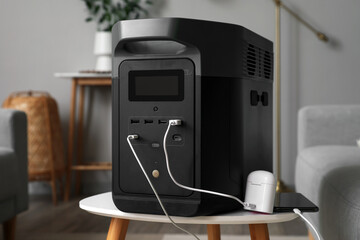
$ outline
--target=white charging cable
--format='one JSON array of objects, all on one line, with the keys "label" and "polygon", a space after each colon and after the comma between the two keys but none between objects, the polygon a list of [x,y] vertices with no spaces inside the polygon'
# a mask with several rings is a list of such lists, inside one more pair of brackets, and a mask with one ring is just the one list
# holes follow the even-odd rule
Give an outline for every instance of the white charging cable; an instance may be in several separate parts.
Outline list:
[{"label": "white charging cable", "polygon": [[196,235],[182,228],[176,224],[168,214],[156,190],[147,174],[140,161],[132,145],[130,140],[138,139],[140,137],[137,135],[128,135],[127,140],[128,143],[131,149],[133,154],[137,161],[141,169],[153,191],[164,213],[168,218],[173,225],[180,230],[194,237],[198,240],[200,240]]},{"label": "white charging cable", "polygon": [[171,170],[170,171],[169,160],[168,155],[166,142],[167,136],[171,126],[177,126],[182,124],[181,120],[176,119],[178,120],[169,120],[169,123],[163,139],[163,145],[165,156],[166,164],[169,175],[173,182],[178,186],[184,189],[186,189],[192,191],[200,192],[215,195],[232,199],[238,202],[244,206],[245,207],[250,207],[251,209],[255,209],[257,205],[248,203],[242,201],[238,198],[234,196],[226,194],[208,190],[199,189],[183,185],[177,182],[173,176]]},{"label": "white charging cable", "polygon": [[321,240],[320,236],[316,229],[315,228],[310,222],[309,220],[305,218],[300,210],[296,208],[293,209],[294,213],[295,213],[301,217],[314,231],[315,232],[318,239],[319,240]]},{"label": "white charging cable", "polygon": [[[238,198],[234,196],[222,193],[206,190],[194,188],[187,186],[181,184],[176,181],[172,174],[170,169],[167,149],[166,140],[171,126],[181,125],[182,124],[181,120],[169,120],[169,123],[163,139],[163,145],[165,156],[166,164],[169,176],[176,185],[187,190],[199,192],[216,195],[229,198],[235,200],[241,204],[245,207],[250,207],[251,209],[255,209],[257,205],[248,203],[242,201]],[[173,225],[180,230],[194,237],[198,240],[200,240],[196,235],[182,228],[176,224],[168,214],[156,190],[147,174],[140,161],[132,145],[130,140],[138,139],[140,137],[135,134],[133,135],[128,135],[127,141],[131,150],[141,169],[157,199],[164,213],[168,218]],[[296,208],[292,210],[297,214],[313,229],[316,234],[318,239],[321,240],[320,236],[313,225],[304,217],[299,209]]]},{"label": "white charging cable", "polygon": [[[171,126],[177,126],[182,124],[181,120],[169,120],[169,123],[163,139],[163,146],[164,150],[167,169],[170,177],[175,184],[180,187],[191,191],[195,191],[200,192],[216,195],[233,199],[237,201],[244,206],[248,206],[252,209],[256,209],[256,205],[245,202],[243,202],[241,200],[234,196],[222,193],[206,190],[189,187],[181,184],[176,181],[173,176],[170,169],[166,142],[167,136]],[[321,239],[318,233],[312,224],[304,217],[299,209],[296,208],[292,210],[308,223],[315,232],[317,236],[318,239],[321,240]]]}]

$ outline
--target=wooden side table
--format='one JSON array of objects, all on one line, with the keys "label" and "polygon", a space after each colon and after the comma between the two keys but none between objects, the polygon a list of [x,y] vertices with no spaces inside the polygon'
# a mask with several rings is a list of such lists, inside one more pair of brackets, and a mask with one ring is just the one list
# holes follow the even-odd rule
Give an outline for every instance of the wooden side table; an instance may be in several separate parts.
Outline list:
[{"label": "wooden side table", "polygon": [[[246,211],[237,211],[235,212],[211,216],[185,217],[171,217],[175,222],[181,224],[206,224],[207,228],[208,240],[220,240],[220,224],[248,224],[252,240],[269,240],[268,223],[284,222],[293,220],[298,217],[294,212],[286,213],[266,214],[254,213]],[[169,219],[163,215],[141,214],[121,212],[117,209],[113,202],[111,192],[108,192],[83,199],[79,203],[80,208],[94,214],[112,218],[107,236],[107,240],[125,240],[127,229],[130,219],[132,221],[140,221],[169,223]]]},{"label": "wooden side table", "polygon": [[[81,185],[81,171],[106,170],[111,170],[111,162],[101,162],[83,163],[83,134],[84,112],[84,93],[85,87],[92,87],[111,86],[111,74],[83,73],[54,73],[55,77],[62,78],[72,79],[70,110],[70,112],[68,142],[67,163],[67,172],[65,189],[64,200],[68,202],[71,188],[71,175],[72,171],[76,171],[76,193],[78,193]],[[78,117],[77,130],[77,149],[76,164],[73,164],[73,159],[75,131],[76,111],[76,106],[77,90],[79,86],[79,91]]]}]

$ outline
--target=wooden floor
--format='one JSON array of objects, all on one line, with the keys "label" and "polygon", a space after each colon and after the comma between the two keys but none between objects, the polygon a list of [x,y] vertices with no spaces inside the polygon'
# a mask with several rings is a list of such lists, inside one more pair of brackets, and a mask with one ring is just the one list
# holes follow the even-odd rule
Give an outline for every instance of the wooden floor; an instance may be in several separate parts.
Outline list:
[{"label": "wooden floor", "polygon": [[[93,215],[79,208],[78,203],[81,198],[71,199],[68,203],[61,202],[55,207],[52,205],[51,196],[32,196],[30,199],[30,206],[29,210],[19,215],[17,219],[17,235],[21,236],[21,240],[26,240],[26,236],[37,235],[52,235],[60,233],[66,234],[71,233],[106,233],[109,227],[110,219],[105,217]],[[128,233],[146,234],[147,233],[155,234],[178,233],[182,233],[177,229],[169,224],[152,223],[142,222],[130,222]],[[290,222],[275,224],[269,224],[269,229],[270,235],[293,236],[299,235],[303,236],[307,235],[307,230],[304,224],[299,218]],[[230,235],[249,235],[248,225],[222,225],[220,233]],[[206,225],[186,225],[185,228],[197,234],[206,234]],[[2,227],[0,230],[0,239],[2,239]]]}]

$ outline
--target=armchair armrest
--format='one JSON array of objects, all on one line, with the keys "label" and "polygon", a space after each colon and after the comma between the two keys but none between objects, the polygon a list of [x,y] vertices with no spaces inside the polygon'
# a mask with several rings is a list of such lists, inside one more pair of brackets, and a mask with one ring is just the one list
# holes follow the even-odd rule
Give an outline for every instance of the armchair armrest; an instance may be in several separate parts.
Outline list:
[{"label": "armchair armrest", "polygon": [[26,114],[21,111],[10,109],[0,109],[0,146],[5,147],[14,151],[16,157],[17,165],[18,180],[16,184],[17,199],[16,200],[16,207],[19,211],[27,209],[28,205],[28,168],[27,145],[27,121]]},{"label": "armchair armrest", "polygon": [[328,106],[311,106],[303,108],[299,111],[298,118],[298,152],[305,148],[320,145],[349,145],[356,146],[356,140],[360,138],[360,105],[330,105]]}]

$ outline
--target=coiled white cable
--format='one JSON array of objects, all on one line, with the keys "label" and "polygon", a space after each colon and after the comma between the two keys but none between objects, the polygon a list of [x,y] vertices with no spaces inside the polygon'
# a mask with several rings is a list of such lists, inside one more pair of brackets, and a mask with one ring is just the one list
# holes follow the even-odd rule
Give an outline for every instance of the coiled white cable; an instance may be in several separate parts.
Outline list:
[{"label": "coiled white cable", "polygon": [[238,202],[244,206],[245,207],[250,207],[251,209],[255,209],[256,205],[248,203],[242,201],[238,198],[234,196],[222,193],[212,191],[208,190],[199,189],[183,185],[177,182],[173,176],[170,169],[168,155],[166,142],[167,136],[171,126],[180,125],[181,125],[181,120],[169,120],[169,123],[163,139],[163,145],[165,156],[166,164],[169,175],[173,182],[178,186],[185,189],[192,191],[200,192],[210,194],[216,195],[232,199]]},{"label": "coiled white cable", "polygon": [[139,136],[137,135],[130,135],[127,137],[127,141],[131,149],[133,154],[137,161],[141,169],[153,191],[164,213],[168,218],[173,225],[180,230],[194,237],[198,240],[200,240],[196,235],[182,228],[176,224],[168,214],[164,206],[163,205],[161,200],[156,190],[147,174],[142,165],[131,143],[130,139],[138,139]]},{"label": "coiled white cable", "polygon": [[301,217],[314,231],[315,232],[318,239],[319,240],[321,240],[320,236],[316,229],[315,228],[310,222],[310,221],[303,216],[301,211],[299,209],[295,208],[293,209],[294,213],[295,213]]}]

